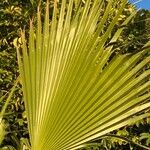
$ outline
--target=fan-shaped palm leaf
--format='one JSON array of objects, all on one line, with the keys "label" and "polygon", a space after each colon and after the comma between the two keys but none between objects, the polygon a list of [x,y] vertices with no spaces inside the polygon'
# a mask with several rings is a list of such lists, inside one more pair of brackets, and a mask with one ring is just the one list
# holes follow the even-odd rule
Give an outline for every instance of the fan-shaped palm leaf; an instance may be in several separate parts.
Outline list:
[{"label": "fan-shaped palm leaf", "polygon": [[[116,129],[126,125],[132,120],[132,116],[137,113],[150,107],[150,102],[146,101],[150,96],[147,90],[150,86],[150,82],[146,80],[150,74],[150,70],[140,73],[141,69],[150,62],[150,56],[141,61],[141,59],[148,50],[149,42],[142,51],[134,55],[117,55],[112,58],[113,47],[112,43],[116,42],[124,27],[131,19],[134,16],[135,12],[124,21],[121,28],[119,28],[111,39],[109,37],[122,12],[127,1],[125,0],[120,0],[118,6],[118,1],[113,0],[109,0],[104,14],[100,17],[104,0],[94,0],[92,5],[90,0],[86,1],[84,6],[80,5],[80,1],[76,1],[78,4],[77,10],[74,10],[74,0],[69,0],[68,4],[66,0],[62,0],[61,5],[61,9],[58,15],[57,1],[54,2],[54,7],[52,20],[49,24],[49,6],[47,2],[45,21],[43,27],[40,18],[40,12],[38,9],[38,21],[35,33],[31,20],[30,27],[29,43],[26,47],[25,36],[22,32],[23,48],[22,54],[18,51],[19,65],[23,87],[24,97],[28,119],[31,144],[33,150],[65,150],[78,148],[85,143]],[[111,13],[115,15],[108,27],[104,29],[106,23]],[[149,116],[148,113],[140,116],[143,117]],[[109,40],[108,46],[105,46]]]}]

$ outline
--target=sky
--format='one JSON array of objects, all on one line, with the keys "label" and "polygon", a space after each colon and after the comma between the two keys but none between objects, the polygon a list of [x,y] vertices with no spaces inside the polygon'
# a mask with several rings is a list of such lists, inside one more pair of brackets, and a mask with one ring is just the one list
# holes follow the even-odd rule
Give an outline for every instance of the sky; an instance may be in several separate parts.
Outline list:
[{"label": "sky", "polygon": [[[134,4],[138,7],[137,8],[145,9],[149,9],[150,11],[150,0],[143,0],[139,1],[139,0],[128,0],[132,3],[134,3],[136,2],[138,3]],[[137,1],[138,1],[140,2],[138,2]]]}]

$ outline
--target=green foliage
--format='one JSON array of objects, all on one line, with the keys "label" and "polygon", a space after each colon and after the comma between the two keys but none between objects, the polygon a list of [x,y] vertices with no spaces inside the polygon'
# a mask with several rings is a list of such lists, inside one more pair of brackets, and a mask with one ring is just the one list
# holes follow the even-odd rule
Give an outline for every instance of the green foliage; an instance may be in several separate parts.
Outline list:
[{"label": "green foliage", "polygon": [[9,145],[2,147],[1,150],[16,150],[13,146]]},{"label": "green foliage", "polygon": [[150,133],[141,133],[140,136],[140,140],[146,139],[146,145],[149,146],[150,144]]},{"label": "green foliage", "polygon": [[9,96],[5,95],[4,96],[0,98],[0,102],[3,102],[6,98],[6,102],[5,100],[4,104],[1,109],[0,116],[0,145],[2,145],[2,143],[4,139],[4,138],[6,135],[7,124],[6,123],[3,119],[5,116],[7,112],[6,110],[9,103],[12,97],[16,87],[17,83],[18,85],[18,80],[17,78],[16,82],[11,89],[10,93],[7,95]]},{"label": "green foliage", "polygon": [[[4,96],[9,91],[17,77],[19,75],[15,48],[13,44],[14,39],[18,37],[20,37],[20,28],[24,28],[28,29],[28,25],[29,19],[33,11],[33,9],[29,1],[3,0],[4,1],[0,1],[0,97]],[[2,144],[1,146],[7,145],[10,144],[15,147],[19,149],[19,144],[18,144],[21,137],[25,137],[28,135],[27,128],[27,123],[25,118],[23,127],[19,125],[18,119],[22,119],[22,112],[24,112],[25,111],[23,102],[22,97],[22,92],[20,88],[20,86],[18,86],[9,103],[6,111],[7,115],[4,116],[5,123],[7,124],[5,139]],[[1,108],[5,103],[5,101],[0,102]]]},{"label": "green foliage", "polygon": [[[29,26],[29,18],[35,18],[37,4],[39,4],[29,0],[4,0],[0,2],[0,97],[9,91],[14,81],[18,75],[18,68],[16,60],[16,51],[14,47],[14,40],[16,39],[17,43],[20,36],[20,29],[26,29],[26,32],[28,32]],[[5,121],[5,124],[8,124],[7,128],[6,128],[8,132],[6,134],[5,139],[2,146],[9,144],[14,146],[15,148],[20,150],[21,144],[20,140],[25,139],[25,141],[28,141],[28,134],[26,112],[24,107],[24,103],[22,99],[22,92],[19,86],[8,106],[7,111],[8,115],[4,117]],[[149,35],[149,22],[147,19],[149,16],[149,11],[141,10],[134,19],[125,29],[125,31],[118,41],[116,41],[120,44],[116,46],[116,51],[124,51],[123,53],[129,52],[134,53],[138,52],[143,45],[148,41]],[[142,126],[140,122],[138,123],[138,128],[134,126],[135,131],[131,130],[133,126],[127,130],[133,140],[137,140],[137,142],[140,142],[139,137],[142,132],[148,133],[149,131],[145,130],[145,127],[150,128],[144,123]],[[99,142],[101,148],[108,147],[105,149],[110,149],[114,147],[115,150],[117,150],[117,147],[121,148],[119,144],[118,146],[118,142],[113,143],[110,137]],[[134,9],[129,5],[124,11],[123,15],[119,17],[119,21],[116,27],[120,26],[124,19],[132,13]],[[23,142],[25,146],[29,148],[29,142]],[[106,24],[106,28],[109,23],[110,23],[112,19],[110,15],[110,18]],[[79,1],[77,0],[76,3],[76,10],[79,5]],[[0,104],[0,106],[4,105],[4,102]],[[81,2],[84,6],[85,1]],[[142,130],[137,134],[140,128]],[[142,144],[146,144],[145,143],[144,139]],[[44,2],[41,4],[44,6]],[[142,20],[142,27],[141,24],[141,19]],[[99,146],[95,146],[96,149]],[[89,149],[93,149],[90,146]],[[115,28],[114,32],[117,30]],[[120,145],[123,147],[125,145]],[[146,120],[149,122],[149,119]],[[144,13],[144,15],[140,14]],[[114,139],[117,141],[119,140]],[[110,37],[111,39],[111,34]]]},{"label": "green foliage", "polygon": [[144,45],[145,44],[150,40],[150,27],[149,29],[150,22],[149,17],[150,19],[150,11],[148,10],[141,10],[139,11],[138,11],[136,15],[133,20],[132,20],[130,24],[128,24],[122,36],[123,41],[121,42],[123,42],[125,46],[124,53],[127,52],[131,53],[135,53],[141,49]]}]

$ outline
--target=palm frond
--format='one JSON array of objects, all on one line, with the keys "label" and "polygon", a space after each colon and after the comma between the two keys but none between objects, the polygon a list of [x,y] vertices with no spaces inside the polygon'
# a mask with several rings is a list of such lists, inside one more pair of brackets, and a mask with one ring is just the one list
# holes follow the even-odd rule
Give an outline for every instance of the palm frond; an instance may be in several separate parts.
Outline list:
[{"label": "palm frond", "polygon": [[[142,68],[150,62],[150,56],[141,61],[142,56],[150,49],[146,45],[141,52],[133,55],[128,54],[124,55],[119,54],[112,58],[113,48],[113,44],[106,46],[109,43],[116,42],[124,28],[119,28],[111,39],[109,37],[123,10],[127,2],[126,0],[120,0],[120,4],[114,11],[114,6],[118,3],[114,0],[109,0],[103,16],[100,16],[102,10],[103,0],[95,0],[92,5],[90,0],[86,0],[84,7],[78,4],[77,11],[74,10],[74,1],[70,0],[68,4],[67,0],[62,0],[60,12],[58,14],[57,1],[54,2],[53,16],[51,22],[49,22],[49,4],[47,3],[44,26],[42,24],[40,14],[40,9],[38,9],[37,18],[38,18],[36,30],[35,32],[31,20],[30,27],[30,34],[28,46],[26,44],[25,34],[22,32],[22,40],[23,42],[21,54],[18,49],[18,59],[22,82],[25,105],[27,113],[31,144],[33,150],[58,150],[77,149],[85,143],[114,130],[130,123],[134,115],[150,107],[150,102],[147,101],[150,97],[148,90],[150,86],[150,82],[148,79],[150,71],[140,72]],[[109,15],[108,9],[111,13],[117,12],[112,21],[105,30],[104,27]],[[122,24],[124,27],[132,18],[136,12],[133,12]],[[150,115],[150,114],[141,115],[142,118]],[[81,4],[77,0],[76,3]],[[101,36],[102,30],[104,32]]]}]

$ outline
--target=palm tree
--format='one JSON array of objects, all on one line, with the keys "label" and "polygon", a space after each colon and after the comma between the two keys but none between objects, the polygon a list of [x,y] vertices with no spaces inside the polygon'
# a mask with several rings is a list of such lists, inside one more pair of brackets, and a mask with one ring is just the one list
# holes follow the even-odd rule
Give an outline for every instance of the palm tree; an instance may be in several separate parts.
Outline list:
[{"label": "palm tree", "polygon": [[[81,0],[69,0],[69,2],[65,0],[61,0],[61,8],[59,12],[57,0],[55,0],[54,4],[52,20],[53,21],[49,22],[49,4],[47,1],[44,25],[42,26],[40,10],[38,6],[37,21],[37,27],[33,26],[32,20],[30,24],[29,40],[26,45],[26,40],[25,33],[22,31],[22,52],[17,48],[18,56],[18,60],[26,110],[27,114],[29,131],[32,150],[71,150],[83,147],[85,143],[102,136],[114,130],[124,126],[132,122],[150,115],[150,113],[141,114],[137,117],[133,117],[138,113],[149,108],[150,104],[149,100],[150,94],[148,90],[150,86],[148,78],[150,74],[149,70],[142,72],[142,68],[150,62],[150,58],[147,54],[143,59],[143,57],[149,50],[150,42],[145,45],[139,53],[135,54],[120,54],[114,55],[114,43],[116,42],[125,26],[137,12],[133,12],[122,24],[111,38],[109,38],[128,0],[108,0],[106,8],[103,13],[104,0],[94,0],[92,4],[90,0],[86,0],[84,5]],[[112,20],[106,29],[106,23],[111,14]]]}]

